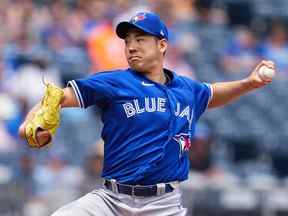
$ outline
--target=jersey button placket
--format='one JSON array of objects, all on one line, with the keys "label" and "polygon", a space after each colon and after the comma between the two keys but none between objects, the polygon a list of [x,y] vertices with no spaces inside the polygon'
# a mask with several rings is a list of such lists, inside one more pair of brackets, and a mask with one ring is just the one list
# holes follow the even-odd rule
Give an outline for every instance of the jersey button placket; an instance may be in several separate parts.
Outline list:
[{"label": "jersey button placket", "polygon": [[169,103],[169,106],[170,116],[168,128],[169,134],[169,138],[170,140],[173,136],[173,128],[175,127],[173,127],[175,120],[175,106],[173,102],[174,101],[175,101],[174,97],[173,96],[170,92],[169,88],[165,86],[161,86],[166,95],[167,99]]}]

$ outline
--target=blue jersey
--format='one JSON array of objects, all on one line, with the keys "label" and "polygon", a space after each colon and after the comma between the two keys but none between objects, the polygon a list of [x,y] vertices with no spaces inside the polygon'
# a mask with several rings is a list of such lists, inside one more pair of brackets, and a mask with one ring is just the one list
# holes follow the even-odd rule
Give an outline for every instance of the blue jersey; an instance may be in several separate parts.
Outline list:
[{"label": "blue jersey", "polygon": [[188,179],[189,165],[188,151],[191,145],[190,139],[193,135],[196,123],[201,115],[205,110],[212,95],[212,91],[210,85],[194,81],[188,78],[180,76],[171,71],[164,69],[171,79],[165,86],[150,80],[140,73],[136,72],[131,69],[114,71],[97,73],[85,79],[73,80],[68,83],[73,89],[79,103],[82,108],[86,108],[92,105],[98,105],[102,110],[102,118],[103,124],[102,137],[105,143],[104,152],[104,161],[102,177],[106,179],[115,179],[119,182],[127,184],[133,184],[145,185],[175,181],[182,181]]}]

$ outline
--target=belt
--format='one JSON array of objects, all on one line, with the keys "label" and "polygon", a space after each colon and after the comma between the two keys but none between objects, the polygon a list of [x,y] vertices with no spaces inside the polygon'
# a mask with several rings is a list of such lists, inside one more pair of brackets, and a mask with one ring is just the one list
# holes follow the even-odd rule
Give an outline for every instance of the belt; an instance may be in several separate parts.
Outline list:
[{"label": "belt", "polygon": [[133,196],[139,196],[146,197],[157,196],[162,195],[166,193],[172,192],[174,189],[169,183],[159,183],[161,184],[143,186],[139,185],[129,185],[118,183],[114,180],[104,180],[104,186],[108,189],[116,193],[120,193]]}]

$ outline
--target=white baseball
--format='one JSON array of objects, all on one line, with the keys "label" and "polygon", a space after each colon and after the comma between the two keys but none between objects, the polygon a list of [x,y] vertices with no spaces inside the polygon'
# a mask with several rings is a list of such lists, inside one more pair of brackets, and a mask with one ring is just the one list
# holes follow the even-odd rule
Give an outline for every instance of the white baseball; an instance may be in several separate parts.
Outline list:
[{"label": "white baseball", "polygon": [[264,80],[271,79],[275,76],[275,70],[270,68],[266,66],[262,66],[258,71],[260,78]]}]

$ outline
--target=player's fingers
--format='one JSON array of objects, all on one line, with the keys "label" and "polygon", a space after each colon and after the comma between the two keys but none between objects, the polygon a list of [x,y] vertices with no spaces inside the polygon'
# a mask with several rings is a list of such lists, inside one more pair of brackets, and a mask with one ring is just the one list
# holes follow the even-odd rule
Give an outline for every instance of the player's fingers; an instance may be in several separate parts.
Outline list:
[{"label": "player's fingers", "polygon": [[272,82],[272,78],[267,78],[267,79],[263,81],[265,85],[271,83]]},{"label": "player's fingers", "polygon": [[267,60],[267,63],[274,66],[275,64],[273,61],[269,60]]},{"label": "player's fingers", "polygon": [[266,67],[268,67],[272,69],[275,69],[275,65],[273,61],[268,60],[264,60],[263,63]]},{"label": "player's fingers", "polygon": [[47,130],[39,129],[38,131],[37,129],[36,136],[36,140],[40,146],[44,146],[50,142],[52,138],[52,137],[49,131]]},{"label": "player's fingers", "polygon": [[261,62],[256,65],[255,70],[257,71],[263,66],[267,63],[264,63],[267,61],[263,60]]}]

